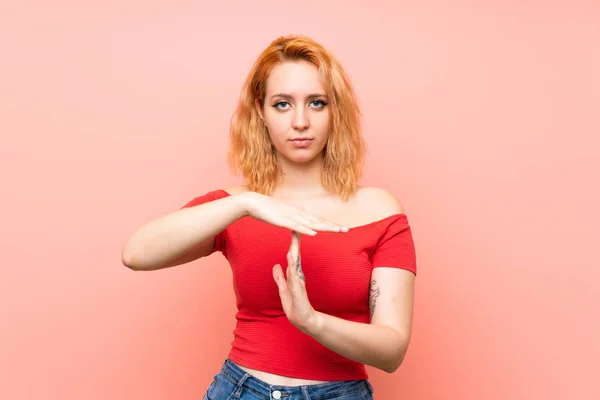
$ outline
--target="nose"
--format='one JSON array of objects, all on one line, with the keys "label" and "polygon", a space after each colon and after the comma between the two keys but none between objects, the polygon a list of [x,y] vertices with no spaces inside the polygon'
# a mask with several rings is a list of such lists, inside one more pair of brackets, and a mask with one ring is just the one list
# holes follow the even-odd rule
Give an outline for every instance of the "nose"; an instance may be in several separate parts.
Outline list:
[{"label": "nose", "polygon": [[297,108],[294,112],[292,122],[292,127],[297,130],[301,131],[306,129],[310,126],[310,122],[307,113],[308,115],[307,110],[306,110],[302,108]]}]

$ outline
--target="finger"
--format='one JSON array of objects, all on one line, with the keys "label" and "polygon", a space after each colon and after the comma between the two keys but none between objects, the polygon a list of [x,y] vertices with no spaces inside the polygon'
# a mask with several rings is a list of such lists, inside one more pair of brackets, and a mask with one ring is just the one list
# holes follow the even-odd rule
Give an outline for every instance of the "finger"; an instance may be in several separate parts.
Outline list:
[{"label": "finger", "polygon": [[313,236],[317,234],[317,232],[309,227],[307,222],[304,223],[295,219],[290,217],[289,219],[288,217],[288,224],[284,225],[286,227],[294,231],[296,231],[300,233],[308,235]]},{"label": "finger", "polygon": [[292,260],[293,261],[295,270],[294,269],[295,274],[302,278],[301,273],[301,255],[300,248],[301,236],[298,232],[292,231],[292,235],[290,247],[290,251]]},{"label": "finger", "polygon": [[297,278],[297,269],[298,269],[296,261],[292,253],[292,251],[289,251],[287,255],[288,267],[286,273],[287,271],[287,278],[290,283],[295,283],[293,278]]},{"label": "finger", "polygon": [[291,218],[295,221],[309,229],[313,230],[328,231],[335,231],[336,228],[334,226],[323,223],[302,214],[296,215]]},{"label": "finger", "polygon": [[273,273],[273,277],[279,289],[284,289],[287,282],[284,276],[282,268],[280,264],[276,264],[273,268],[272,273]]},{"label": "finger", "polygon": [[279,295],[283,306],[285,311],[287,303],[289,306],[291,292],[288,286],[282,270],[281,265],[278,264],[273,267],[273,276],[278,288]]},{"label": "finger", "polygon": [[339,232],[347,232],[348,228],[339,224],[326,220],[320,217],[313,214],[306,212],[304,212],[297,218],[301,218],[301,222],[303,222],[309,227],[314,230],[326,231]]},{"label": "finger", "polygon": [[293,276],[295,269],[295,263],[292,256],[291,252],[290,250],[287,254],[287,258],[288,266],[286,272],[287,284],[291,285],[293,281]]},{"label": "finger", "polygon": [[314,222],[319,222],[323,221],[323,219],[317,215],[313,214],[310,212],[304,209],[303,208],[302,216],[309,219]]},{"label": "finger", "polygon": [[[340,232],[341,229],[329,223],[325,222],[316,222],[309,218],[299,215],[292,217],[294,222],[305,228],[316,232],[317,231]],[[291,228],[301,233],[305,233],[299,229]]]},{"label": "finger", "polygon": [[286,257],[288,264],[288,269],[286,272],[289,278],[290,271],[291,273],[290,269],[294,269],[295,267],[295,261],[293,257],[291,249],[290,249],[287,254],[287,257]]},{"label": "finger", "polygon": [[[302,291],[304,285],[305,279],[301,264],[301,258],[299,253],[296,258],[291,250],[288,254],[288,281],[293,289],[296,291]],[[295,246],[294,244],[290,247]]]},{"label": "finger", "polygon": [[292,257],[295,263],[298,259],[299,261],[300,253],[300,235],[297,231],[292,231],[292,234],[290,246],[290,250]]},{"label": "finger", "polygon": [[305,281],[305,276],[303,272],[302,266],[300,260],[301,259],[298,259],[296,267],[296,274],[300,281],[300,285],[304,285]]}]

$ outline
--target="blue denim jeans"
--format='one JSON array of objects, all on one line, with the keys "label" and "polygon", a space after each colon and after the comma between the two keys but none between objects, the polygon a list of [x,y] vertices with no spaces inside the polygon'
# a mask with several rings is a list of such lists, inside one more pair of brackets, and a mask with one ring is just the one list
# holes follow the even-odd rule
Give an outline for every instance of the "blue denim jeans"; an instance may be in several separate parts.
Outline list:
[{"label": "blue denim jeans", "polygon": [[219,373],[215,375],[213,380],[202,400],[326,400],[372,400],[373,389],[368,380],[338,381],[319,384],[300,386],[289,386],[271,385],[247,373],[227,358]]}]

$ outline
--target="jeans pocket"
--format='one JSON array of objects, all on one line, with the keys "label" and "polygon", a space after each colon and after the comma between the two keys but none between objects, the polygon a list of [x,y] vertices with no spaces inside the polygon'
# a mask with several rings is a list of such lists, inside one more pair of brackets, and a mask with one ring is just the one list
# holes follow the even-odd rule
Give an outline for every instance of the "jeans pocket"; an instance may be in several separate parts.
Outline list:
[{"label": "jeans pocket", "polygon": [[220,373],[220,374],[215,375],[213,380],[209,386],[202,400],[226,400],[230,398],[237,389],[237,385]]}]

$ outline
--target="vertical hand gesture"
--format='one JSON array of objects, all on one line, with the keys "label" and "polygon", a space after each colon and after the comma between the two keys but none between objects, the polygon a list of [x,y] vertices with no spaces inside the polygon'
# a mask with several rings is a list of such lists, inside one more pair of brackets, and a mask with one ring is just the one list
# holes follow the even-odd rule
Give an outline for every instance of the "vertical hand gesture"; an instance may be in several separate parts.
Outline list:
[{"label": "vertical hand gesture", "polygon": [[290,247],[287,254],[287,259],[288,265],[285,277],[281,266],[278,264],[273,267],[273,277],[278,287],[283,309],[289,321],[300,330],[306,333],[315,327],[318,323],[318,314],[313,308],[309,301],[306,290],[305,279],[302,269],[300,253],[300,242],[301,240],[299,232],[293,231],[292,234]]}]

